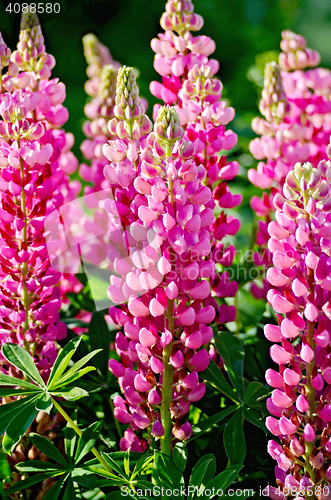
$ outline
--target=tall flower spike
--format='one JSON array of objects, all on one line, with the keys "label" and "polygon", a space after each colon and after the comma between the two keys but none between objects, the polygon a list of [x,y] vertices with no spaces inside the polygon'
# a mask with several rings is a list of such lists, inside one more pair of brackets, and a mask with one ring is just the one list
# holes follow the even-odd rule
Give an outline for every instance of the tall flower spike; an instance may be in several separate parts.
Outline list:
[{"label": "tall flower spike", "polygon": [[107,126],[109,121],[114,115],[114,108],[116,92],[116,88],[117,72],[120,66],[118,62],[113,60],[107,47],[102,44],[93,34],[88,34],[83,37],[84,52],[88,65],[87,70],[87,74],[89,78],[85,85],[85,90],[92,98],[85,106],[84,111],[88,119],[83,126],[83,132],[87,138],[81,143],[81,150],[84,156],[91,164],[84,163],[80,165],[79,175],[89,184],[84,189],[85,194],[88,194],[109,188],[109,184],[103,174],[103,169],[108,162],[102,152],[102,148],[113,136],[109,131]]},{"label": "tall flower spike", "polygon": [[[265,118],[253,118],[252,127],[259,137],[250,142],[250,151],[257,160],[265,160],[259,162],[257,169],[249,169],[248,179],[256,186],[264,190],[269,189],[271,193],[264,191],[262,198],[254,196],[251,201],[252,210],[263,219],[258,222],[257,244],[261,249],[255,260],[257,265],[270,266],[270,253],[267,248],[269,237],[266,229],[274,209],[273,200],[277,193],[281,194],[284,181],[288,172],[293,169],[294,163],[309,161],[315,168],[321,160],[326,158],[325,152],[330,136],[329,116],[331,108],[329,98],[331,87],[331,71],[318,67],[306,70],[304,68],[316,66],[320,61],[317,53],[307,48],[305,38],[285,30],[282,35],[281,47],[283,51],[279,57],[280,70],[276,63],[270,63],[266,66],[264,86],[260,109]],[[262,290],[253,283],[252,292],[258,297],[263,297],[267,291],[268,283]]]},{"label": "tall flower spike", "polygon": [[[267,417],[266,424],[270,432],[280,439],[281,444],[269,440],[268,450],[282,472],[282,478],[277,481],[282,492],[278,498],[287,498],[293,490],[289,487],[294,485],[306,495],[309,490],[317,493],[318,489],[328,485],[331,463],[329,450],[331,413],[329,405],[331,361],[330,335],[331,321],[331,269],[330,235],[326,230],[331,224],[331,161],[322,161],[316,169],[311,163],[296,164],[293,171],[289,172],[283,187],[283,198],[276,203],[276,221],[269,222],[270,246],[274,266],[268,270],[267,279],[278,290],[269,290],[267,299],[278,316],[278,325],[265,325],[265,337],[275,343],[270,350],[271,359],[279,366],[279,374],[273,370],[267,370],[266,380],[274,389],[266,405],[273,416]],[[274,499],[275,488],[269,487],[269,495]]]},{"label": "tall flower spike", "polygon": [[45,48],[44,41],[38,17],[36,13],[32,12],[32,8],[28,6],[27,12],[22,14],[21,23],[21,28],[17,50],[12,53],[12,61],[16,63],[19,66],[20,70],[34,72],[37,78],[44,80],[47,80],[51,74],[51,70],[55,64],[55,60],[53,56],[46,53]]},{"label": "tall flower spike", "polygon": [[[0,257],[1,331],[1,343],[13,342],[23,346],[34,355],[38,369],[46,377],[56,356],[57,347],[56,341],[66,337],[66,326],[60,319],[59,311],[62,303],[62,297],[59,285],[61,274],[50,266],[44,232],[44,222],[46,215],[76,197],[81,185],[76,182],[70,185],[66,173],[77,166],[77,161],[70,150],[74,138],[59,128],[67,121],[68,113],[62,104],[65,97],[65,86],[57,80],[41,80],[36,86],[36,72],[24,64],[24,72],[12,61],[3,79],[3,86],[0,128],[0,162],[1,166],[0,219],[1,247]],[[27,55],[32,47],[39,47],[42,53],[40,28],[29,16],[24,22],[31,44],[25,48]]]},{"label": "tall flower spike", "polygon": [[[152,39],[151,46],[155,53],[154,66],[156,70],[162,77],[162,83],[153,81],[150,86],[151,93],[166,103],[174,105],[185,132],[184,138],[194,144],[196,164],[203,165],[206,170],[206,177],[202,183],[210,187],[214,186],[213,198],[206,206],[210,212],[210,230],[213,235],[212,252],[213,260],[225,266],[231,265],[236,253],[233,246],[226,247],[221,241],[226,235],[235,235],[241,225],[238,220],[232,216],[227,215],[226,211],[240,204],[242,195],[232,195],[227,183],[237,175],[239,168],[238,162],[228,162],[226,156],[218,156],[222,150],[229,150],[234,147],[237,141],[237,135],[224,127],[234,118],[234,110],[221,100],[222,84],[215,76],[219,68],[218,60],[208,58],[215,51],[215,43],[209,36],[194,36],[189,32],[202,28],[203,19],[198,15],[199,22],[193,23],[194,29],[188,22],[181,33],[174,15],[180,20],[189,19],[180,13],[181,9],[193,16],[193,6],[191,2],[175,2],[169,1],[166,5],[166,12],[161,19],[161,25],[166,29],[165,33],[159,34],[158,39]],[[235,320],[235,306],[228,306],[224,298],[234,296],[237,290],[237,282],[230,282],[228,273],[224,272],[221,276],[212,280],[213,294],[219,298],[220,304],[213,297],[204,302],[214,306],[218,312],[216,321],[220,324]],[[215,222],[212,211],[216,203],[220,209],[220,214]],[[156,116],[159,105],[154,107],[154,118]]]},{"label": "tall flower spike", "polygon": [[108,106],[112,106],[114,98],[116,94],[117,74],[117,70],[113,64],[109,64],[102,67],[100,74],[100,84],[99,95],[105,102]]},{"label": "tall flower spike", "polygon": [[[159,108],[153,131],[136,148],[137,156],[131,159],[134,191],[132,197],[126,197],[128,208],[117,205],[123,214],[122,220],[130,216],[130,225],[123,238],[130,257],[121,259],[121,250],[118,244],[110,254],[114,262],[114,268],[122,278],[112,276],[108,294],[114,302],[122,302],[121,309],[111,307],[109,313],[115,324],[124,326],[124,335],[120,331],[116,336],[116,348],[122,363],[110,360],[110,370],[117,377],[125,399],[119,397],[114,400],[116,417],[123,423],[129,424],[136,435],[127,432],[121,443],[121,450],[129,448],[141,451],[147,446],[138,431],[149,428],[154,439],[161,439],[161,451],[171,454],[171,438],[187,440],[192,432],[190,424],[181,421],[188,412],[191,403],[200,400],[205,392],[205,385],[199,382],[198,373],[208,367],[209,357],[203,345],[208,344],[212,337],[212,329],[206,325],[214,319],[215,313],[213,306],[204,306],[203,301],[210,296],[210,286],[206,278],[214,274],[215,264],[208,258],[210,251],[210,235],[207,227],[210,214],[203,204],[211,199],[210,189],[202,184],[206,170],[201,164],[198,168],[192,159],[194,147],[182,138],[184,134],[178,115],[173,107]],[[119,110],[120,116],[124,115],[128,105],[127,101],[134,86],[128,75],[124,75],[123,83],[118,86],[117,103],[123,103],[124,109]],[[121,150],[128,160],[130,140],[125,137]],[[131,118],[124,116],[116,125],[129,122]],[[109,156],[114,155],[115,146],[111,145]],[[115,129],[115,118],[109,125],[111,130]],[[118,153],[121,142],[119,139],[115,148]],[[117,168],[123,161],[118,159]]]},{"label": "tall flower spike", "polygon": [[112,63],[112,58],[109,51],[107,47],[102,44],[95,35],[90,33],[83,37],[83,44],[84,54],[87,62],[89,66],[97,66],[101,70],[103,66]]},{"label": "tall flower spike", "polygon": [[127,132],[130,137],[132,132],[130,123],[135,119],[140,118],[144,112],[144,109],[141,104],[138,87],[136,81],[133,69],[125,66],[124,66],[118,71],[116,94],[114,113],[118,119],[125,119],[125,127],[127,127]]},{"label": "tall flower spike", "polygon": [[259,107],[261,114],[265,116],[266,120],[269,122],[280,120],[284,118],[286,111],[289,112],[289,107],[283,87],[281,74],[279,65],[273,61],[265,65],[264,87],[262,93],[262,98],[260,102]]}]

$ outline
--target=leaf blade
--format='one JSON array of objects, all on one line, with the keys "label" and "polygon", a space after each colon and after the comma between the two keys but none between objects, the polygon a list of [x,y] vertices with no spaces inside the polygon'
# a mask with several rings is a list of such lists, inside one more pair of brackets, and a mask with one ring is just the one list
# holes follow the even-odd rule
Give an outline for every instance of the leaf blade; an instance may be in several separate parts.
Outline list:
[{"label": "leaf blade", "polygon": [[100,430],[102,426],[102,422],[100,421],[92,424],[84,430],[82,436],[80,436],[77,447],[74,459],[76,464],[92,449],[95,443],[99,436]]},{"label": "leaf blade", "polygon": [[30,402],[22,407],[20,412],[16,414],[14,418],[10,422],[7,427],[3,440],[3,448],[7,454],[10,454],[15,446],[19,440],[25,433],[32,423],[37,413],[35,406],[36,398],[33,398]]},{"label": "leaf blade", "polygon": [[230,332],[225,331],[215,337],[216,346],[224,362],[224,365],[232,384],[236,390],[241,402],[245,401],[244,400],[243,368],[244,356],[244,351],[242,343],[235,335]]},{"label": "leaf blade", "polygon": [[[76,337],[71,340],[64,348],[60,350],[52,368],[47,384],[48,389],[54,384],[52,384],[58,372],[60,375],[55,379],[58,380],[67,366],[72,356],[77,349],[82,339],[81,337]],[[72,354],[68,359],[68,355],[72,353]]]},{"label": "leaf blade", "polygon": [[[209,482],[206,487],[208,490],[213,488],[216,490],[215,494],[220,489],[224,491],[237,477],[239,473],[243,466],[244,465],[235,465],[229,467],[223,471]],[[212,498],[214,497],[209,497]]]},{"label": "leaf blade", "polygon": [[242,464],[246,455],[246,445],[245,438],[243,430],[243,421],[242,408],[239,408],[232,416],[225,428],[223,435],[223,439],[225,450],[231,464],[231,465],[235,465]]},{"label": "leaf blade", "polygon": [[9,363],[15,366],[27,375],[33,380],[41,387],[45,388],[46,387],[44,382],[40,375],[33,359],[27,351],[20,346],[16,344],[10,343],[5,343],[2,347],[2,353]]},{"label": "leaf blade", "polygon": [[234,390],[226,380],[220,369],[214,362],[215,361],[210,360],[209,364],[206,370],[205,370],[199,375],[203,378],[209,382],[220,392],[236,403],[239,403],[240,401],[236,394]]},{"label": "leaf blade", "polygon": [[68,463],[60,452],[51,441],[36,433],[30,433],[30,438],[33,444],[43,453],[47,456],[63,466],[68,469],[69,465]]}]

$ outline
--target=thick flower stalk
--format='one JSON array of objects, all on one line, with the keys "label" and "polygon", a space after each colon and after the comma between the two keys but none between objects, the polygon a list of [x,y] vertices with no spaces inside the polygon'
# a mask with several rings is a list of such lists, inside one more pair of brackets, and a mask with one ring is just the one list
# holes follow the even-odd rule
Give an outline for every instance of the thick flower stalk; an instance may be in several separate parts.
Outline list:
[{"label": "thick flower stalk", "polygon": [[[115,113],[118,118],[110,123],[109,128],[124,137],[104,149],[105,154],[118,162],[105,169],[106,176],[118,182],[128,181],[134,190],[125,205],[118,200],[116,209],[128,223],[123,238],[126,242],[128,254],[126,258],[115,248],[111,255],[115,269],[122,277],[112,277],[109,295],[114,302],[122,302],[121,309],[111,307],[110,314],[114,322],[124,327],[124,333],[117,332],[116,347],[122,363],[110,360],[110,369],[118,378],[124,397],[117,396],[114,400],[116,417],[123,423],[130,424],[132,431],[146,430],[156,439],[161,438],[161,450],[170,455],[172,439],[187,439],[191,434],[190,423],[180,421],[188,412],[191,402],[200,399],[205,394],[205,385],[199,382],[198,372],[207,368],[209,357],[203,346],[211,340],[213,330],[206,325],[215,318],[213,306],[202,306],[202,301],[210,295],[210,285],[206,279],[214,274],[215,264],[208,258],[211,247],[208,228],[214,219],[212,210],[203,206],[211,199],[210,189],[202,184],[207,172],[202,165],[196,166],[191,157],[194,153],[193,145],[183,140],[184,133],[175,109],[168,106],[159,110],[154,129],[146,139],[141,140],[141,126],[136,127],[142,113],[129,76],[117,90]],[[147,443],[129,430],[121,442],[121,449],[143,450]],[[108,211],[114,211],[115,203],[104,205]],[[129,140],[127,136],[138,138]]]},{"label": "thick flower stalk", "polygon": [[[162,77],[162,83],[152,82],[150,88],[152,93],[167,104],[174,104],[185,132],[185,138],[193,143],[195,148],[195,161],[197,165],[203,165],[207,172],[204,182],[213,191],[213,195],[206,207],[213,209],[217,207],[220,212],[219,216],[210,228],[212,235],[212,252],[214,261],[224,266],[231,266],[236,252],[233,246],[225,247],[221,240],[227,235],[235,235],[241,225],[235,217],[226,215],[226,209],[232,209],[241,203],[241,195],[233,195],[226,182],[233,179],[238,174],[239,166],[237,162],[228,162],[225,155],[220,156],[221,151],[233,149],[237,141],[237,135],[224,127],[234,118],[234,110],[221,100],[222,84],[215,76],[219,68],[218,60],[207,58],[215,51],[215,42],[208,36],[193,36],[191,32],[200,30],[204,24],[201,16],[194,14],[192,1],[179,2],[171,0],[166,3],[166,11],[161,18],[161,25],[166,31],[150,43],[155,53],[154,68]],[[210,298],[208,300],[217,310],[217,322],[222,323],[235,320],[235,306],[226,306],[225,297],[233,297],[237,290],[237,282],[230,282],[228,272],[223,272],[221,276],[214,279],[212,285],[214,295],[222,299],[222,303],[219,307],[215,300]]]},{"label": "thick flower stalk", "polygon": [[330,427],[331,415],[330,392],[330,344],[331,310],[330,260],[331,194],[331,162],[321,161],[316,169],[311,163],[298,164],[287,174],[283,189],[283,196],[278,193],[274,199],[276,221],[269,222],[268,230],[270,236],[269,247],[272,254],[273,266],[267,271],[267,280],[275,289],[269,290],[267,299],[277,314],[278,325],[265,325],[265,337],[275,344],[269,349],[272,360],[279,365],[279,371],[269,369],[266,373],[266,380],[274,389],[266,407],[273,416],[266,417],[266,426],[280,441],[269,440],[268,451],[277,462],[276,477],[281,493],[269,486],[269,495],[273,498],[307,498],[319,498],[324,486],[329,486],[331,479],[331,442]]},{"label": "thick flower stalk", "polygon": [[62,104],[65,97],[65,86],[56,79],[49,80],[51,70],[55,63],[54,58],[46,53],[37,15],[28,13],[22,16],[20,39],[18,50],[13,53],[9,62],[8,49],[0,38],[2,68],[9,63],[8,70],[1,78],[0,109],[0,137],[1,198],[0,221],[1,247],[0,252],[1,281],[0,285],[1,301],[1,342],[14,342],[24,346],[36,357],[36,364],[45,377],[56,356],[56,341],[66,337],[66,325],[60,321],[61,292],[58,286],[60,275],[50,265],[44,235],[44,221],[47,214],[77,194],[77,186],[70,187],[62,165],[76,164],[76,160],[69,151],[72,140],[60,128],[67,119],[68,113]]},{"label": "thick flower stalk", "polygon": [[[279,65],[274,62],[267,63],[265,70],[264,87],[260,104],[260,110],[264,118],[253,118],[252,129],[260,136],[251,142],[250,151],[259,162],[257,169],[249,169],[248,179],[256,186],[264,190],[262,198],[254,196],[251,201],[252,210],[261,218],[258,223],[257,244],[262,248],[256,257],[256,264],[270,265],[270,254],[267,248],[268,239],[267,226],[271,219],[274,209],[272,200],[276,193],[281,191],[286,176],[296,162],[310,161],[315,168],[321,160],[327,158],[325,152],[330,136],[331,104],[330,100],[331,82],[331,71],[317,66],[321,60],[318,53],[306,47],[305,38],[285,29],[282,33],[281,47],[282,51],[279,57]],[[253,285],[253,293],[260,297],[265,296],[267,285],[264,291]]]}]

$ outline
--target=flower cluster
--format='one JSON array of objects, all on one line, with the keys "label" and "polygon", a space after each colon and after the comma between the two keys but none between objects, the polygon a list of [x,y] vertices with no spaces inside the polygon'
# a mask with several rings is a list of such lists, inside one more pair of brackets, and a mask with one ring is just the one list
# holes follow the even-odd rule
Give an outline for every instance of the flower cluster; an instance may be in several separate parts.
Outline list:
[{"label": "flower cluster", "polygon": [[[242,195],[233,195],[226,183],[237,175],[240,166],[234,161],[228,162],[226,156],[219,156],[220,151],[233,149],[237,141],[237,135],[224,127],[234,118],[234,110],[221,100],[222,84],[215,76],[219,68],[218,60],[207,58],[215,51],[215,42],[206,36],[193,36],[190,32],[200,30],[203,25],[203,19],[193,13],[192,2],[180,2],[171,0],[166,3],[166,11],[161,19],[161,26],[167,31],[151,42],[152,49],[156,52],[154,63],[155,70],[162,76],[162,84],[156,81],[152,82],[150,88],[152,93],[166,104],[174,104],[185,132],[184,138],[194,144],[196,165],[203,165],[207,173],[204,183],[210,187],[213,196],[206,206],[211,209],[218,208],[220,212],[219,216],[209,229],[212,234],[212,252],[214,261],[225,266],[231,266],[236,251],[233,246],[225,247],[221,240],[227,235],[235,235],[240,227],[239,221],[232,216],[228,216],[224,210],[234,208],[241,203]],[[224,272],[221,276],[213,279],[212,286],[214,295],[222,299],[234,296],[237,290],[237,282],[230,283],[228,272]],[[220,307],[214,299],[209,298],[207,302],[217,309],[217,322],[224,323],[235,320],[235,307],[226,305],[225,300]],[[159,106],[155,106],[154,115]]]},{"label": "flower cluster", "polygon": [[278,193],[274,199],[276,221],[269,222],[269,250],[272,254],[273,266],[267,271],[267,280],[275,289],[269,290],[267,299],[277,314],[278,325],[265,325],[265,337],[275,344],[269,349],[272,360],[279,365],[279,372],[272,369],[266,371],[266,380],[274,389],[266,407],[273,416],[266,417],[266,425],[270,432],[279,438],[281,442],[269,441],[268,451],[277,462],[276,472],[277,482],[284,494],[279,495],[269,486],[270,498],[287,498],[296,487],[299,498],[317,485],[328,484],[331,478],[331,432],[330,427],[331,415],[330,392],[331,353],[330,345],[331,309],[331,283],[330,276],[331,254],[331,162],[322,160],[316,169],[311,163],[298,164],[287,174],[283,189],[283,196]]},{"label": "flower cluster", "polygon": [[84,163],[80,165],[79,172],[82,179],[90,184],[84,190],[86,194],[97,191],[110,186],[106,182],[103,173],[104,166],[108,163],[102,152],[102,148],[112,137],[107,127],[107,123],[114,115],[114,103],[116,91],[116,86],[117,72],[120,64],[113,60],[107,47],[102,44],[93,34],[87,34],[83,38],[84,53],[88,64],[87,73],[89,79],[85,85],[86,92],[92,99],[85,106],[85,114],[88,119],[83,126],[84,133],[87,138],[81,145],[81,150],[85,158],[91,161],[91,167]]},{"label": "flower cluster", "polygon": [[46,376],[56,356],[56,341],[66,337],[66,325],[60,321],[61,292],[58,286],[60,275],[50,265],[44,235],[44,220],[48,213],[77,195],[81,185],[77,182],[70,185],[67,174],[77,167],[77,160],[70,151],[74,137],[60,129],[68,117],[68,112],[62,104],[65,98],[65,86],[56,79],[49,79],[55,62],[53,57],[46,53],[37,16],[29,12],[22,16],[20,39],[17,49],[12,55],[0,36],[1,74],[4,67],[8,66],[7,72],[0,77],[0,205],[0,272],[1,276],[0,291],[1,298],[0,315],[1,342],[14,342],[24,346],[33,353],[39,370]]},{"label": "flower cluster", "polygon": [[[257,243],[261,250],[256,256],[255,264],[269,266],[271,257],[267,247],[268,239],[267,226],[271,219],[270,216],[274,209],[272,200],[276,193],[281,191],[286,176],[296,162],[310,161],[315,168],[322,159],[326,159],[325,150],[329,141],[331,126],[331,103],[330,99],[331,83],[331,71],[315,66],[319,64],[320,58],[318,53],[306,47],[305,38],[285,29],[282,33],[281,47],[282,51],[279,57],[279,66],[276,62],[267,63],[265,70],[264,87],[260,104],[260,110],[264,118],[253,118],[252,127],[259,137],[250,142],[250,151],[257,160],[265,160],[258,163],[257,170],[251,168],[248,173],[249,180],[257,187],[264,190],[270,189],[270,195],[265,190],[261,199],[254,195],[251,201],[252,208],[259,218],[264,216],[265,220],[259,220],[258,225]],[[252,292],[258,297],[264,297],[268,288],[267,284],[262,291],[253,283]]]},{"label": "flower cluster", "polygon": [[[184,133],[175,109],[168,106],[159,109],[153,133],[150,122],[143,112],[132,71],[124,67],[119,73],[114,120],[108,125],[112,133],[116,131],[120,138],[104,147],[104,153],[112,162],[105,170],[106,177],[116,185],[114,202],[105,203],[106,211],[120,216],[125,228],[121,241],[110,253],[115,269],[121,277],[112,276],[108,294],[114,302],[122,302],[121,308],[111,307],[110,314],[115,323],[124,327],[124,333],[118,332],[116,336],[116,349],[122,361],[110,360],[110,370],[117,376],[125,399],[119,396],[114,399],[116,417],[123,423],[129,423],[133,432],[149,428],[154,438],[161,438],[161,450],[171,453],[171,436],[186,440],[191,434],[190,424],[181,422],[182,417],[188,413],[191,402],[199,400],[205,394],[205,385],[199,382],[198,372],[205,369],[209,362],[208,352],[201,346],[210,342],[213,332],[207,324],[215,318],[215,311],[211,305],[204,306],[203,302],[210,294],[210,286],[207,279],[214,275],[215,265],[209,258],[211,248],[209,228],[214,219],[213,210],[204,207],[211,200],[211,190],[203,184],[207,170],[192,160],[194,146],[183,139]],[[146,444],[129,429],[121,442],[121,449],[143,450]],[[121,250],[126,245],[127,257]],[[111,231],[111,242],[116,239]]]}]

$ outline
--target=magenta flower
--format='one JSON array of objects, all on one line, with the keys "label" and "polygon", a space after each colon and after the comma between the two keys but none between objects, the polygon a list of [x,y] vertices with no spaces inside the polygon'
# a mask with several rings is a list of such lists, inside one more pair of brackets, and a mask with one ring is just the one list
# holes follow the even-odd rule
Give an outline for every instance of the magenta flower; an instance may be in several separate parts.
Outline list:
[{"label": "magenta flower", "polygon": [[[230,267],[235,256],[235,247],[226,247],[219,241],[228,235],[235,235],[240,227],[240,222],[232,216],[226,215],[226,210],[238,206],[242,199],[241,195],[233,195],[226,183],[237,175],[239,168],[238,162],[228,162],[226,156],[219,156],[220,150],[229,150],[236,145],[237,137],[230,129],[226,130],[226,126],[234,117],[234,109],[226,106],[226,102],[221,100],[222,84],[215,76],[219,68],[218,60],[208,58],[215,50],[215,42],[208,36],[193,36],[191,32],[201,30],[204,20],[193,12],[193,4],[189,2],[167,1],[166,11],[161,18],[161,26],[167,31],[151,42],[152,49],[156,53],[153,66],[162,77],[162,83],[153,81],[150,86],[151,93],[166,103],[174,105],[185,132],[184,138],[194,145],[194,157],[197,166],[203,165],[207,173],[204,185],[212,189],[212,198],[208,200],[202,198],[207,191],[202,190],[195,196],[195,200],[205,204],[206,209],[203,215],[205,227],[209,226],[212,234],[211,247],[213,262]],[[226,273],[218,277],[212,271],[208,278],[212,284],[213,294],[221,299],[220,304],[212,297],[205,298],[205,304],[209,303],[216,309],[216,322],[223,323],[235,320],[236,312],[234,306],[228,306],[224,299],[235,295],[238,286],[235,281],[230,283]],[[215,221],[212,210],[217,205],[220,209],[220,213]],[[154,107],[154,115],[156,115],[159,105]],[[188,170],[186,175],[188,180],[190,174]],[[193,218],[191,224],[196,224]]]},{"label": "magenta flower", "polygon": [[274,200],[276,221],[269,223],[268,230],[270,235],[269,246],[274,266],[268,270],[267,280],[276,288],[268,291],[267,299],[277,313],[278,325],[266,325],[265,334],[269,341],[276,343],[269,349],[272,360],[279,365],[279,373],[272,369],[267,371],[266,380],[274,389],[266,407],[273,416],[267,417],[266,424],[269,431],[280,439],[282,445],[269,441],[268,450],[284,474],[277,482],[284,493],[284,498],[288,497],[289,485],[294,482],[305,488],[324,485],[330,464],[329,447],[329,422],[331,418],[329,399],[329,380],[330,306],[329,266],[330,236],[326,229],[330,224],[330,182],[331,162],[321,161],[316,169],[311,163],[297,164],[287,175],[283,188],[283,196],[277,194]]},{"label": "magenta flower", "polygon": [[107,47],[102,44],[93,34],[88,34],[83,37],[83,41],[84,53],[88,64],[87,73],[89,79],[85,85],[85,92],[93,98],[85,105],[85,113],[88,119],[83,126],[83,131],[87,138],[81,145],[81,150],[85,158],[91,161],[91,166],[84,163],[80,165],[79,170],[81,177],[92,185],[85,188],[85,195],[102,189],[109,188],[109,185],[105,179],[103,173],[103,169],[108,162],[102,152],[102,148],[112,136],[107,127],[108,120],[114,117],[114,103],[116,92],[116,84],[117,72],[120,65],[118,62],[113,60]]},{"label": "magenta flower", "polygon": [[[279,67],[275,62],[267,63],[265,70],[264,87],[260,104],[260,110],[264,118],[254,118],[252,128],[260,136],[250,142],[250,151],[259,162],[257,169],[249,169],[248,179],[256,186],[264,190],[270,190],[270,194],[264,191],[262,198],[254,196],[251,201],[251,207],[258,217],[263,218],[258,223],[257,243],[262,250],[255,257],[255,264],[269,267],[271,256],[268,246],[269,235],[266,230],[271,214],[274,210],[273,199],[277,192],[281,193],[286,176],[296,162],[309,161],[315,168],[322,159],[326,159],[325,151],[329,140],[329,115],[331,108],[327,96],[331,80],[331,71],[316,67],[320,61],[319,53],[306,47],[305,38],[286,29],[282,34],[281,48],[282,52],[279,57]],[[268,282],[261,291],[254,283],[251,290],[257,298],[265,297],[268,290]]]},{"label": "magenta flower", "polygon": [[2,280],[0,285],[1,301],[1,342],[16,342],[32,352],[36,359],[37,366],[45,377],[56,356],[57,349],[55,341],[66,337],[66,325],[60,321],[59,312],[62,302],[62,294],[58,285],[61,275],[50,266],[44,234],[44,218],[53,210],[77,195],[79,184],[70,185],[66,173],[76,167],[77,161],[70,151],[73,140],[72,136],[59,129],[68,118],[68,113],[62,104],[65,97],[65,86],[56,79],[48,80],[56,60],[46,52],[37,16],[29,12],[22,16],[20,39],[17,50],[12,55],[0,37],[1,68],[8,66],[8,71],[0,78],[0,138],[1,206],[0,211],[1,255],[0,263]]},{"label": "magenta flower", "polygon": [[[184,133],[175,109],[171,107],[160,108],[152,133],[150,123],[141,104],[132,69],[123,67],[118,74],[115,117],[108,125],[111,131],[120,133],[120,137],[104,146],[104,153],[112,162],[104,170],[109,181],[116,184],[115,205],[105,205],[106,211],[122,210],[120,200],[127,199],[120,219],[126,221],[124,237],[110,253],[114,268],[122,278],[112,276],[108,294],[114,302],[122,302],[121,309],[110,308],[110,315],[115,324],[124,326],[124,334],[118,332],[116,336],[116,348],[121,360],[121,366],[111,361],[110,370],[118,378],[125,400],[114,400],[116,417],[128,423],[134,431],[150,428],[155,439],[161,439],[161,450],[171,454],[171,438],[186,439],[190,436],[190,425],[180,422],[188,412],[192,401],[197,401],[205,395],[205,385],[199,382],[198,372],[208,367],[209,355],[202,346],[211,340],[213,330],[205,325],[215,318],[214,307],[203,305],[203,301],[210,295],[210,284],[202,275],[210,276],[214,271],[214,265],[208,257],[211,249],[210,236],[203,222],[204,206],[211,198],[210,189],[202,184],[206,172],[202,165],[197,166],[191,157],[194,150],[191,144],[183,140]],[[122,186],[120,174],[124,168],[130,173],[130,184]],[[125,450],[129,444],[124,437],[120,447]],[[114,156],[114,151],[122,152],[120,157]],[[189,224],[194,216],[195,224]]]}]

